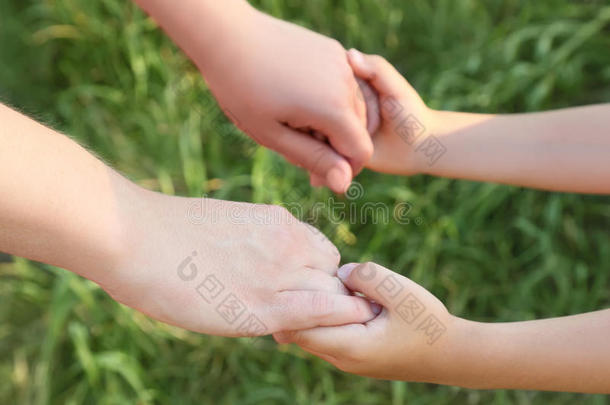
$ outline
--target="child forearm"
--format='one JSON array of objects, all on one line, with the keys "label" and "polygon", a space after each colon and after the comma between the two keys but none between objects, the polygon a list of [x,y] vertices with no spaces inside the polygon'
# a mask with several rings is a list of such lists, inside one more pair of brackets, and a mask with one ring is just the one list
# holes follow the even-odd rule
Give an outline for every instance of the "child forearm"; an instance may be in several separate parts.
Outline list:
[{"label": "child forearm", "polygon": [[438,111],[428,108],[412,86],[383,58],[363,54],[351,49],[347,56],[355,73],[361,79],[367,81],[376,91],[380,101],[381,127],[373,136],[375,153],[366,166],[377,171],[405,175],[424,173],[433,175],[481,181],[490,181],[557,191],[589,193],[610,193],[610,104],[596,105],[538,113],[503,115],[491,115]]},{"label": "child forearm", "polygon": [[437,111],[433,112],[433,133],[448,151],[432,166],[422,165],[422,172],[434,175],[482,181],[490,181],[549,190],[585,193],[610,193],[610,104],[606,104],[537,113],[506,115],[484,115]]},{"label": "child forearm", "polygon": [[459,320],[452,336],[445,371],[451,376],[444,383],[475,388],[498,389],[503,388],[606,393],[610,393],[610,309],[573,316],[532,321],[507,323],[482,323]]},{"label": "child forearm", "polygon": [[523,322],[503,323],[477,323],[452,316],[438,299],[411,280],[374,263],[346,264],[336,273],[349,289],[363,294],[383,307],[379,315],[368,323],[279,333],[274,336],[279,343],[295,342],[306,350],[332,363],[342,370],[376,378],[446,384],[472,388],[500,389],[505,388],[610,393],[610,309],[567,317]]}]

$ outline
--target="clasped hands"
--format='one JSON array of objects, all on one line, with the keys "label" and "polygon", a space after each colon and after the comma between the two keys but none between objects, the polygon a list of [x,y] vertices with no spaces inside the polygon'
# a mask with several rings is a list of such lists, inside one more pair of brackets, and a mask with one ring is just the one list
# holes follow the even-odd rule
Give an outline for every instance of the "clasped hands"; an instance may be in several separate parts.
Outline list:
[{"label": "clasped hands", "polygon": [[[390,364],[400,364],[405,378],[420,380],[426,376],[407,374],[421,369],[403,366],[420,361],[435,363],[429,358],[444,341],[445,331],[451,324],[451,317],[440,302],[424,289],[403,276],[370,262],[359,267],[352,264],[338,268],[340,257],[335,247],[320,233],[295,218],[283,207],[216,200],[171,197],[136,188],[125,216],[125,248],[120,260],[97,282],[116,300],[164,322],[202,333],[226,336],[252,336],[273,334],[279,343],[295,342],[304,349],[329,361],[344,370],[368,375],[381,376],[393,369]],[[186,214],[193,204],[200,204],[202,221],[190,222]]]},{"label": "clasped hands", "polygon": [[[444,307],[430,294],[407,279],[373,263],[366,266],[377,275],[370,279],[354,277],[347,266],[338,271],[340,253],[324,236],[279,207],[205,199],[201,205],[201,219],[215,217],[216,221],[189,222],[185,215],[198,200],[174,198],[139,190],[123,220],[127,223],[125,239],[131,242],[112,276],[98,281],[115,299],[167,323],[203,333],[230,336],[275,335],[277,342],[293,342],[351,372],[359,354],[385,343],[391,351],[392,341],[406,335],[391,333],[394,328],[421,329],[399,352],[423,357],[427,350],[414,349],[428,345],[430,330],[419,324],[433,315],[444,325],[448,324]],[[244,2],[203,3],[210,33],[202,36],[200,24],[165,22],[165,3],[139,1],[193,59],[220,105],[237,126],[258,143],[282,154],[288,161],[309,171],[312,186],[324,185],[338,193],[345,192],[362,167],[407,174],[416,172],[417,159],[411,159],[410,148],[392,132],[398,118],[384,114],[378,103],[399,98],[424,121],[426,108],[414,91],[387,62],[352,51],[348,53],[339,42],[259,12]],[[402,297],[379,293],[389,281],[400,284],[402,290],[427,308],[415,325],[402,322],[394,310]],[[366,367],[371,373],[378,361],[389,361],[397,356],[389,351],[388,359],[380,355]],[[236,220],[234,212],[255,213]],[[207,37],[224,38],[222,47]],[[387,159],[388,153],[401,156],[395,161]],[[231,24],[223,18],[230,12]]]},{"label": "clasped hands", "polygon": [[[198,332],[226,336],[254,336],[272,334],[279,343],[297,343],[305,350],[327,360],[343,370],[370,376],[388,377],[393,364],[400,364],[404,379],[423,380],[440,373],[441,366],[434,367],[436,356],[453,319],[442,304],[426,290],[404,277],[374,263],[349,264],[339,269],[340,255],[337,249],[322,233],[295,218],[284,207],[207,199],[178,198],[136,189],[124,217],[127,245],[133,247],[125,252],[108,282],[96,280],[113,298],[159,320]],[[357,74],[374,88],[375,99],[401,98],[401,103],[422,106],[404,96],[415,94],[401,76],[383,59],[350,51],[349,61]],[[382,111],[378,128],[373,136],[376,152],[402,148],[405,156],[409,147],[394,139],[392,117]],[[367,164],[378,170],[386,169],[383,157],[375,156]],[[424,375],[421,367],[403,367],[423,361],[428,365]],[[192,221],[193,206],[197,209],[196,221]]]}]

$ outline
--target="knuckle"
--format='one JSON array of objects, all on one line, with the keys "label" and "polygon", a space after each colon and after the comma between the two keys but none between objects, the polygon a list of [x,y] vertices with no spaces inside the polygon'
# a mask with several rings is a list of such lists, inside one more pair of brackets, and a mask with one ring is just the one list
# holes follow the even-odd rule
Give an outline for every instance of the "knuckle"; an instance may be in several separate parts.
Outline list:
[{"label": "knuckle", "polygon": [[354,310],[353,308],[354,317],[360,321],[365,321],[368,314],[367,307],[366,309],[365,305],[369,306],[366,304],[360,299],[356,299],[358,300],[354,303]]},{"label": "knuckle", "polygon": [[280,312],[285,313],[290,313],[299,307],[299,300],[297,294],[281,294],[279,300],[275,303]]},{"label": "knuckle", "polygon": [[340,294],[348,294],[348,291],[344,285],[341,281],[341,280],[336,277],[332,277],[330,280],[329,285],[329,291]]},{"label": "knuckle", "polygon": [[330,245],[330,249],[329,253],[332,255],[333,259],[333,263],[335,267],[338,267],[341,261],[341,254],[338,248],[333,243],[329,241]]},{"label": "knuckle", "polygon": [[317,291],[311,295],[311,306],[314,316],[318,319],[326,318],[333,313],[334,303],[329,294]]},{"label": "knuckle", "polygon": [[269,245],[273,247],[274,253],[272,253],[273,259],[272,261],[281,268],[282,266],[282,262],[286,265],[289,263],[294,263],[293,259],[289,257],[294,251],[295,243],[296,239],[293,232],[290,229],[290,227],[282,226],[277,226],[275,230],[270,234]]},{"label": "knuckle", "polygon": [[311,155],[311,159],[307,167],[312,171],[318,174],[324,175],[325,173],[324,167],[326,167],[326,164],[329,163],[333,156],[328,153],[327,147],[323,145],[319,145],[312,151]]}]

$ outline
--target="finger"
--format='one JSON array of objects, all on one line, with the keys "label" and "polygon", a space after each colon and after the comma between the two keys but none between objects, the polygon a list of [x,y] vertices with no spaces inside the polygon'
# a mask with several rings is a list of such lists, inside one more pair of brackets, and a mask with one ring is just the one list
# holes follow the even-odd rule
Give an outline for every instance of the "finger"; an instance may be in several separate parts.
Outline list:
[{"label": "finger", "polygon": [[375,55],[367,55],[360,52],[355,49],[348,50],[348,59],[355,75],[371,84],[381,98],[390,97],[396,97],[400,96],[400,91],[406,83],[402,75],[388,62],[382,57]]},{"label": "finger", "polygon": [[352,356],[358,351],[358,347],[366,347],[369,343],[372,337],[370,330],[366,325],[360,324],[350,324],[346,325],[329,327],[319,327],[310,329],[302,330],[285,331],[274,333],[273,336],[277,343],[282,344],[294,343],[300,346],[306,350],[324,354],[333,358],[344,358],[348,356]]},{"label": "finger", "polygon": [[381,122],[378,96],[374,89],[365,81],[361,78],[357,78],[360,91],[360,97],[362,97],[365,103],[366,113],[366,120],[367,130],[371,136],[376,133]]},{"label": "finger", "polygon": [[336,275],[341,256],[339,251],[335,245],[326,237],[326,235],[315,227],[303,221],[305,235],[309,243],[308,245],[314,248],[310,251],[304,253],[308,259],[308,264],[312,267],[323,271],[332,276]]},{"label": "finger", "polygon": [[[316,130],[312,131],[312,136],[316,139],[325,143],[326,144],[332,145],[328,137],[319,131]],[[352,159],[349,163],[351,166],[353,176],[357,175],[361,171],[364,166],[363,164],[359,164]],[[355,104],[361,105],[363,110],[362,114],[363,116],[362,121],[362,125],[366,127],[366,113],[364,103],[360,102]],[[362,98],[362,94],[358,97]]]},{"label": "finger", "polygon": [[309,172],[310,178],[310,183],[312,187],[320,187],[325,185],[325,178],[315,173]]},{"label": "finger", "polygon": [[338,193],[344,193],[350,185],[352,178],[352,170],[350,165],[346,159],[333,150],[331,146],[318,140],[307,134],[299,132],[278,123],[276,129],[276,135],[271,145],[272,148],[285,156],[287,160],[296,165],[303,167],[307,170],[325,179],[325,183],[334,191]]},{"label": "finger", "polygon": [[326,116],[317,122],[316,129],[327,137],[332,147],[340,154],[348,159],[354,175],[356,175],[368,161],[373,153],[373,144],[365,124],[357,115],[353,110],[349,108],[326,112]]},{"label": "finger", "polygon": [[352,263],[342,266],[338,271],[337,275],[348,289],[364,294],[367,298],[371,299],[385,307],[392,308],[397,301],[401,297],[408,287],[413,287],[422,288],[417,285],[403,276],[375,263],[368,262],[360,264]]},{"label": "finger", "polygon": [[283,291],[278,293],[275,302],[270,309],[272,317],[277,323],[276,331],[290,329],[307,329],[319,326],[331,326],[366,322],[376,317],[369,302],[361,297],[345,295],[331,294],[319,291]]},{"label": "finger", "polygon": [[[324,271],[316,269],[308,269],[300,272],[295,272],[290,276],[289,285],[289,290],[301,291],[305,290],[314,291],[322,291],[331,294],[350,295],[349,291],[337,277]],[[336,273],[336,268],[334,272]]]},{"label": "finger", "polygon": [[354,77],[354,83],[357,84],[354,88],[354,93],[353,97],[354,105],[354,110],[362,125],[366,127],[367,125],[367,111],[366,98],[363,92],[365,90],[365,81],[358,78]]},{"label": "finger", "polygon": [[321,358],[321,359],[334,365],[337,365],[339,361],[338,359],[330,355],[325,354],[305,347],[301,347],[301,349],[317,357]]}]

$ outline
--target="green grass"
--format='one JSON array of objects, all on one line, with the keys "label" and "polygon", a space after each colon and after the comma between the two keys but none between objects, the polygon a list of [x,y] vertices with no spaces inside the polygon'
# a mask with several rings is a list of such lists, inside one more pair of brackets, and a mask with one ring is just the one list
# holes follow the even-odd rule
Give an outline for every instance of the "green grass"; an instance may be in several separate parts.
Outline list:
[{"label": "green grass", "polygon": [[[196,70],[161,32],[126,0],[3,0],[0,4],[0,98],[76,138],[135,182],[166,193],[268,203],[299,202],[309,207],[332,196],[328,191],[310,191],[304,174],[246,139],[223,118]],[[609,401],[602,396],[516,391],[479,391],[423,384],[379,381],[347,375],[295,348],[278,350],[270,339],[254,346],[247,340],[203,336],[164,326],[113,302],[95,285],[62,270],[16,258],[0,268],[0,403],[49,404],[131,403],[224,404],[604,404]],[[367,172],[357,177],[366,192],[355,204],[378,201],[393,205],[404,201],[413,205],[410,224],[335,224],[322,216],[316,223],[342,250],[344,261],[373,260],[413,278],[441,298],[455,315],[483,321],[508,321],[574,314],[610,306],[610,198],[541,192],[503,186],[423,177],[401,178]],[[397,0],[260,0],[253,3],[270,13],[339,39],[343,44],[386,56],[413,84],[432,107],[483,112],[518,112],[610,101],[610,3],[603,1],[438,0],[425,2]]]}]

